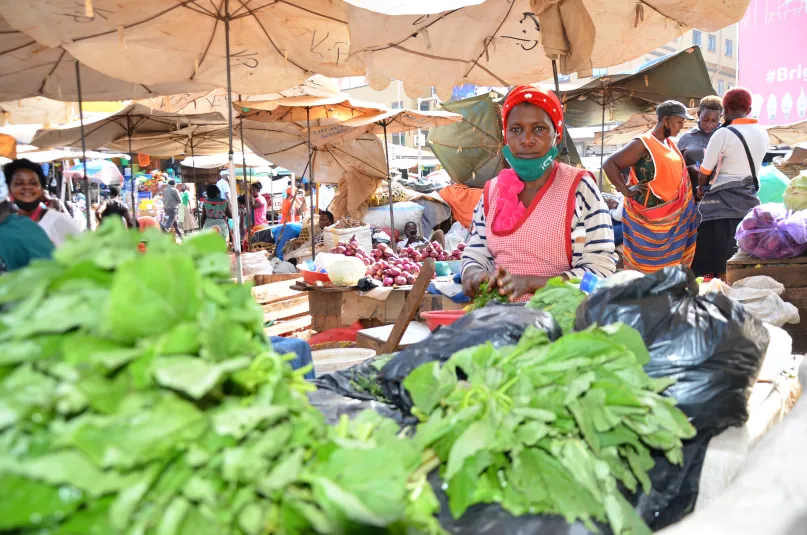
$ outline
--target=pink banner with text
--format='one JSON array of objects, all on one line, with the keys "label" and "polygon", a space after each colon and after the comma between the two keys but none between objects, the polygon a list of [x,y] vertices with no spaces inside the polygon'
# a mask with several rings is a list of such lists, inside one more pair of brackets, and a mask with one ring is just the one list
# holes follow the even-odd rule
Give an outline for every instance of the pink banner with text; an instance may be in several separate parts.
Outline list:
[{"label": "pink banner with text", "polygon": [[739,84],[749,89],[753,95],[753,115],[759,118],[761,124],[782,125],[807,120],[807,0],[751,0],[748,10],[739,24],[739,49],[738,66]]}]

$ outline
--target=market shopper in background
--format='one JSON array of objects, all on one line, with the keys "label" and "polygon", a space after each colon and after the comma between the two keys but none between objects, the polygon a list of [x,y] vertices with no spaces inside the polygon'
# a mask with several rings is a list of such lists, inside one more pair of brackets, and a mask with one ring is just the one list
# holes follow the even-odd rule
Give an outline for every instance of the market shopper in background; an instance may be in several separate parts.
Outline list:
[{"label": "market shopper in background", "polygon": [[[681,265],[690,266],[693,260],[697,235],[697,215],[690,181],[683,156],[671,138],[677,136],[687,119],[691,119],[684,105],[676,101],[667,101],[656,106],[658,121],[652,130],[636,138],[605,161],[603,169],[609,180],[624,198],[623,223],[623,267],[645,273],[653,273],[665,267]],[[619,170],[630,168],[629,180],[627,184]]]},{"label": "market shopper in background", "polygon": [[712,135],[718,129],[723,111],[722,101],[720,97],[713,95],[702,98],[697,111],[698,125],[679,138],[677,145],[683,156],[690,177],[692,188],[694,193],[697,187],[698,167],[703,160],[706,148]]},{"label": "market shopper in background", "polygon": [[758,205],[759,173],[770,141],[766,129],[757,124],[757,120],[748,117],[751,111],[752,95],[747,89],[739,87],[728,90],[723,98],[725,124],[712,135],[700,168],[698,193],[701,222],[698,233],[697,250],[692,267],[697,276],[713,275],[725,281],[726,263],[738,250],[735,234],[737,227],[748,212]]},{"label": "market shopper in background", "polygon": [[208,185],[206,189],[206,199],[203,203],[201,208],[202,212],[202,229],[215,229],[225,240],[229,245],[230,241],[230,230],[228,221],[232,216],[230,205],[221,195],[220,191],[216,185]]},{"label": "market shopper in background", "polygon": [[191,197],[186,184],[180,184],[179,187],[181,203],[180,212],[180,219],[182,230],[186,233],[197,229],[198,227],[190,205]]},{"label": "market shopper in background", "polygon": [[224,199],[229,202],[230,200],[229,172],[226,170],[220,171],[220,178],[216,184],[220,192],[220,196]]},{"label": "market shopper in background", "polygon": [[100,204],[95,213],[99,226],[105,218],[111,218],[124,223],[128,229],[134,226],[133,220],[128,207],[120,198],[121,192],[120,186],[112,185],[109,188],[109,198]]},{"label": "market shopper in background", "polygon": [[50,197],[46,189],[46,178],[40,165],[27,159],[16,159],[5,165],[3,169],[8,190],[14,203],[17,207],[19,215],[28,217],[42,228],[56,247],[60,246],[69,236],[81,233],[82,230],[73,218],[66,213],[62,212],[57,200]]},{"label": "market shopper in background", "polygon": [[162,194],[163,200],[163,205],[164,217],[161,226],[163,231],[168,232],[173,228],[178,238],[182,239],[183,235],[179,225],[178,214],[182,202],[179,193],[175,187],[176,181],[172,179],[168,181],[168,186],[164,189]]},{"label": "market shopper in background", "polygon": [[0,182],[0,274],[27,266],[32,260],[40,258],[49,259],[55,247],[43,229],[28,218],[16,214],[13,206],[9,199],[8,188],[4,178]]},{"label": "market shopper in background", "polygon": [[513,89],[506,98],[502,109],[505,140],[504,155],[511,167],[486,183],[484,193],[474,212],[469,243],[462,255],[462,281],[465,293],[472,297],[476,295],[482,282],[487,282],[512,300],[525,301],[552,277],[581,277],[588,272],[605,278],[616,270],[616,257],[609,210],[590,173],[555,161],[563,125],[562,105],[554,93],[530,86],[521,86]]},{"label": "market shopper in background", "polygon": [[262,185],[258,182],[250,184],[250,191],[253,202],[253,231],[263,230],[268,227],[267,215],[267,201],[261,194]]}]

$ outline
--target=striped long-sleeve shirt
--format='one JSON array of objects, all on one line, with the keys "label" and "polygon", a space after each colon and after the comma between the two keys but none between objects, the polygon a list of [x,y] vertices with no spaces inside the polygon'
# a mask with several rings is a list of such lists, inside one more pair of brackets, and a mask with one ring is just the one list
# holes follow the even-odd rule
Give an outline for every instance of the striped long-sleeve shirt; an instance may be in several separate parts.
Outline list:
[{"label": "striped long-sleeve shirt", "polygon": [[[586,174],[581,180],[576,191],[575,211],[571,223],[572,257],[571,269],[564,273],[569,277],[582,278],[587,271],[601,277],[608,277],[616,271],[617,256],[615,250],[612,222],[609,209],[592,178]],[[463,253],[461,266],[463,277],[469,268],[477,267],[492,273],[495,269],[494,259],[487,245],[486,226],[483,195],[474,211],[469,242]],[[541,247],[537,242],[535,247]]]}]

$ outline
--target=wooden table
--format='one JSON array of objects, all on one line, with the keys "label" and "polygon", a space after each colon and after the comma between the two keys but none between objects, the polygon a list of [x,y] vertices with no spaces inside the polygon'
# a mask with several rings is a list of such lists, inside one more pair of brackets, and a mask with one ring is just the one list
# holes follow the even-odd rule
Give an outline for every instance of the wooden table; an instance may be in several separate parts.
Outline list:
[{"label": "wooden table", "polygon": [[807,256],[797,257],[792,259],[778,260],[766,260],[754,258],[743,252],[739,252],[727,262],[727,283],[730,285],[744,278],[760,275],[770,277],[785,286],[783,299],[797,307],[802,321],[797,324],[787,324],[782,328],[787,331],[793,339],[793,347],[794,353],[802,353],[807,352]]}]

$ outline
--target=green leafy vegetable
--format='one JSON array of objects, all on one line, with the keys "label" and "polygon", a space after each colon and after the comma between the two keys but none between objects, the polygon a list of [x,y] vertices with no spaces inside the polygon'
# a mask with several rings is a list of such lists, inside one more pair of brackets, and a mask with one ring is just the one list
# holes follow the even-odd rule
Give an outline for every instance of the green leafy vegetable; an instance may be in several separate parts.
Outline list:
[{"label": "green leafy vegetable", "polygon": [[[373,412],[362,413],[354,420],[329,428],[305,396],[313,388],[303,378],[306,370],[293,371],[282,357],[272,352],[262,326],[262,312],[251,296],[250,287],[232,284],[222,239],[205,232],[188,238],[181,247],[173,243],[173,237],[156,232],[140,234],[109,223],[61,246],[52,262],[40,262],[0,278],[0,486],[0,532],[107,535],[138,533],[164,535],[236,535],[387,532],[395,534],[442,532],[433,514],[440,507],[425,478],[433,464],[424,463],[419,443],[399,435],[397,424]],[[137,252],[141,240],[147,241],[147,253]]]},{"label": "green leafy vegetable", "polygon": [[490,302],[497,302],[506,303],[508,300],[507,296],[504,296],[500,294],[497,288],[490,288],[488,282],[484,281],[479,286],[479,291],[477,295],[473,300],[471,304],[467,309],[470,311],[482,308]]},{"label": "green leafy vegetable", "polygon": [[565,335],[573,331],[577,309],[586,296],[579,288],[579,281],[566,281],[559,277],[550,279],[545,286],[536,292],[527,304],[527,308],[543,310],[551,314],[561,328]]},{"label": "green leafy vegetable", "polygon": [[[413,413],[421,417],[414,439],[420,446],[438,456],[452,514],[458,518],[474,503],[496,502],[515,515],[549,513],[560,514],[570,522],[579,520],[594,530],[594,521],[608,522],[616,535],[646,535],[650,531],[618,490],[619,482],[631,491],[650,489],[649,470],[654,466],[650,450],[662,451],[671,463],[682,463],[682,440],[694,436],[695,430],[672,400],[658,393],[671,383],[649,379],[642,367],[649,357],[638,333],[623,324],[568,334],[552,344],[542,331],[530,326],[516,346],[495,349],[489,344],[459,351],[442,365],[430,362],[414,370],[403,383],[414,402]],[[562,300],[575,295],[557,284],[542,296],[554,293]]]}]

